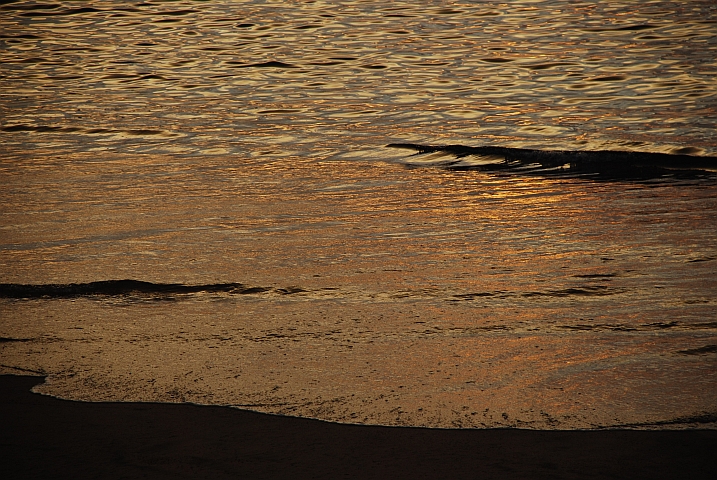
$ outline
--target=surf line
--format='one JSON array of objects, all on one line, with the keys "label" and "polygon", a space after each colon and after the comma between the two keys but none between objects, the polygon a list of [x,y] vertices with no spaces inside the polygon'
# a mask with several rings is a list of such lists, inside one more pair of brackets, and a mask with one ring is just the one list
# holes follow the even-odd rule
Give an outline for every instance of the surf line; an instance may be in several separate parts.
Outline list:
[{"label": "surf line", "polygon": [[[602,150],[598,151],[547,150],[515,148],[495,146],[427,145],[408,143],[392,143],[385,147],[411,150],[416,152],[405,160],[410,164],[433,165],[456,170],[484,170],[493,171],[508,170],[541,173],[577,173],[619,177],[625,176],[654,177],[666,174],[680,174],[717,173],[717,157],[647,152]],[[443,154],[449,158],[436,158],[434,162],[424,160],[429,154]]]}]

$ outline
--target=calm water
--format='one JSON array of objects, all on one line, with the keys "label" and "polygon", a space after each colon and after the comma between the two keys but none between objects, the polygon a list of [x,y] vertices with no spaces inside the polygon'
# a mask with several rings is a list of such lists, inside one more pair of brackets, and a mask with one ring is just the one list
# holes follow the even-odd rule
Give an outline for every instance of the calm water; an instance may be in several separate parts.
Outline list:
[{"label": "calm water", "polygon": [[[45,373],[49,380],[36,391],[71,399],[179,402],[232,405],[254,410],[353,423],[473,428],[716,427],[717,411],[717,179],[707,170],[686,177],[660,173],[620,179],[571,174],[480,170],[485,159],[473,158],[467,171],[445,169],[456,157],[385,147],[393,143],[483,145],[533,149],[614,150],[717,156],[717,6],[712,2],[419,2],[156,1],[150,2],[17,2],[0,2],[0,284],[0,373]],[[125,278],[140,282],[90,284]]]}]

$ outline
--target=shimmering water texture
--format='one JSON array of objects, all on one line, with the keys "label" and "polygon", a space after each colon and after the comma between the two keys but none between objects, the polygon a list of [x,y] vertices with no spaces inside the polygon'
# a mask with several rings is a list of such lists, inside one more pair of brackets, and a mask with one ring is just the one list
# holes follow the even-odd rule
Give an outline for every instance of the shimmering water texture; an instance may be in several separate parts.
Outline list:
[{"label": "shimmering water texture", "polygon": [[717,72],[717,48],[714,1],[666,2],[401,2],[198,1],[112,2],[6,2],[0,7],[2,67],[0,116],[5,147],[29,153],[31,148],[188,154],[294,155],[300,152],[315,155],[364,142],[389,143],[399,140],[425,144],[498,144],[502,146],[561,149],[630,150],[716,154],[714,110]]},{"label": "shimmering water texture", "polygon": [[717,418],[717,184],[716,177],[717,10],[713,2],[342,2],[0,2],[0,372],[48,375],[38,392],[79,400],[196,402],[352,423],[469,428],[716,428]]}]

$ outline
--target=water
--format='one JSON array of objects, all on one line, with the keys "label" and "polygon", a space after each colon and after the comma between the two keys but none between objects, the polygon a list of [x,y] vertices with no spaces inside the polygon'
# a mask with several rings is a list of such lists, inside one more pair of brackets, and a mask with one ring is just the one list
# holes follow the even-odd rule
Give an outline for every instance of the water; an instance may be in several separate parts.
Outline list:
[{"label": "water", "polygon": [[519,168],[495,171],[485,167],[504,160],[387,148],[388,144],[495,146],[547,150],[611,150],[716,156],[717,9],[712,2],[420,2],[175,2],[11,2],[0,5],[0,176],[0,282],[5,284],[0,305],[0,370],[5,373],[37,372],[49,376],[38,392],[79,400],[154,401],[233,405],[260,411],[355,423],[473,428],[508,426],[527,428],[715,428],[717,400],[717,182],[709,168],[677,175],[672,169],[620,175]]}]

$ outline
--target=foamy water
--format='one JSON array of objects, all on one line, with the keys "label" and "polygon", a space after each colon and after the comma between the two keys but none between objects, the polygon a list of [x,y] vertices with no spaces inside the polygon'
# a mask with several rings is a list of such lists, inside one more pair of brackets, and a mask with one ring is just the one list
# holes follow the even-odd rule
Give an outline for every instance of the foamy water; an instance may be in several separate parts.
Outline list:
[{"label": "foamy water", "polygon": [[711,167],[685,175],[653,168],[619,176],[561,170],[558,175],[530,165],[494,170],[503,158],[412,152],[388,144],[493,146],[545,150],[614,150],[716,157],[715,117],[717,20],[712,2],[628,2],[420,3],[346,2],[104,2],[10,3],[0,6],[0,176],[0,283],[0,362],[4,373],[35,372],[49,377],[39,392],[80,400],[154,401],[233,405],[254,410],[353,423],[473,428],[715,427],[717,400],[717,184]]}]

